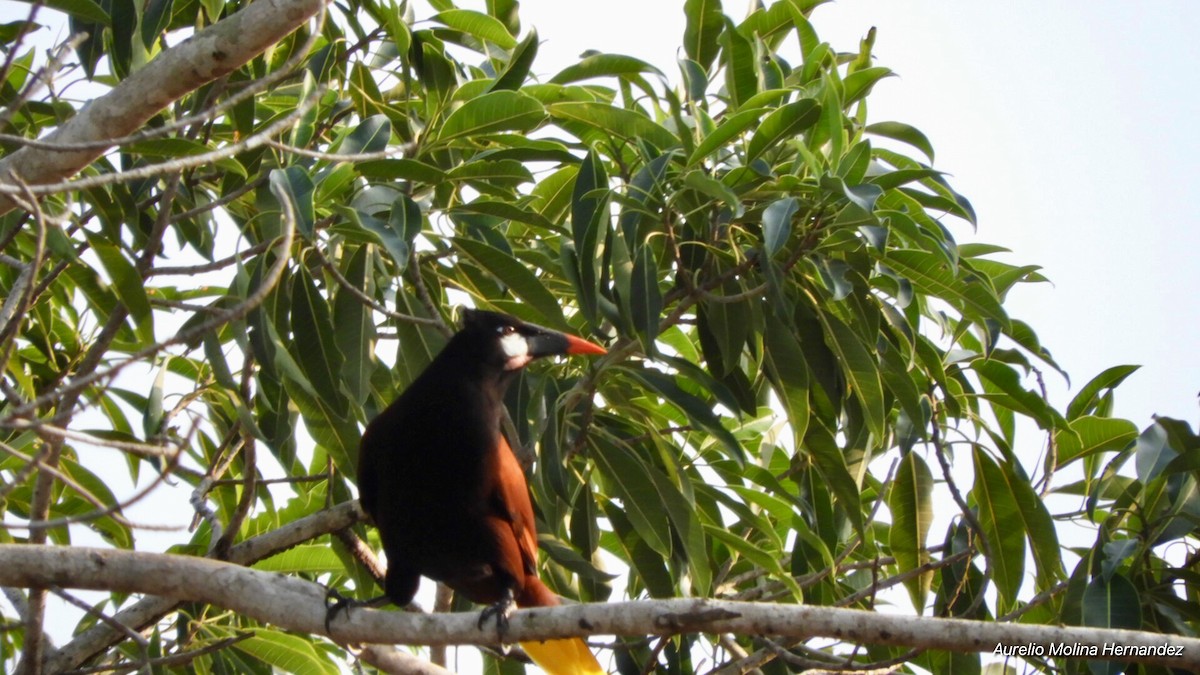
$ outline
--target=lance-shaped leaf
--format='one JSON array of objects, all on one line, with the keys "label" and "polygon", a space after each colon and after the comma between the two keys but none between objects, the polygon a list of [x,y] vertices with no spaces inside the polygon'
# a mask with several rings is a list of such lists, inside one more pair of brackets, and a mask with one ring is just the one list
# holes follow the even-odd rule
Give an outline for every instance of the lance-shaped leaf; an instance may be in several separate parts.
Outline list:
[{"label": "lance-shaped leaf", "polygon": [[1101,392],[1113,389],[1140,368],[1140,366],[1124,365],[1111,367],[1102,372],[1083,386],[1069,404],[1067,410],[1066,417],[1071,420],[1094,411],[1097,402],[1102,396]]},{"label": "lance-shaped leaf", "polygon": [[740,463],[744,462],[745,452],[741,445],[729,430],[724,427],[708,402],[682,389],[671,376],[655,370],[629,368],[628,372],[682,411],[694,425],[712,435],[725,446],[731,457]]},{"label": "lance-shaped leaf", "polygon": [[376,114],[364,120],[349,134],[344,138],[338,149],[339,153],[347,154],[379,152],[387,148],[391,139],[391,121],[382,114]]},{"label": "lance-shaped leaf", "polygon": [[[1081,603],[1082,623],[1087,626],[1106,628],[1136,630],[1142,629],[1143,625],[1140,595],[1135,585],[1122,574],[1114,574],[1109,579],[1100,574],[1092,578],[1083,591]],[[1088,665],[1093,675],[1117,675],[1127,670],[1127,664],[1115,661],[1089,660]]]},{"label": "lance-shaped leaf", "polygon": [[439,13],[433,18],[447,26],[471,35],[481,41],[491,42],[504,49],[514,49],[517,45],[516,40],[501,21],[493,17],[476,11],[463,9],[449,9]]},{"label": "lance-shaped leaf", "polygon": [[747,147],[747,162],[753,161],[769,148],[796,136],[816,123],[820,118],[821,109],[815,100],[806,98],[780,107],[766,116],[758,126]]},{"label": "lance-shaped leaf", "polygon": [[529,33],[516,47],[505,69],[489,88],[490,91],[507,90],[517,90],[522,86],[528,76],[538,50],[538,34],[536,29],[531,28]]},{"label": "lance-shaped leaf", "polygon": [[271,171],[270,176],[271,190],[281,202],[286,200],[290,206],[295,217],[297,230],[307,239],[312,240],[315,234],[314,200],[313,199],[314,185],[306,170],[298,166],[292,166],[282,170],[276,169]]},{"label": "lance-shaped leaf", "polygon": [[1017,502],[1001,469],[983,449],[977,447],[973,450],[975,479],[972,495],[978,510],[978,518],[987,542],[988,566],[1002,601],[1001,607],[1013,607],[1023,579],[1025,556],[1025,531],[1019,526],[1022,522]]},{"label": "lance-shaped leaf", "polygon": [[597,254],[602,238],[603,231],[607,229],[608,189],[606,172],[599,156],[593,150],[584,160],[575,179],[571,202],[571,227],[573,248],[563,247],[564,256],[575,256],[573,264],[565,265],[574,276],[573,281],[581,311],[594,327],[599,324],[598,295],[598,286],[600,258]]},{"label": "lance-shaped leaf", "polygon": [[139,339],[147,345],[155,343],[153,314],[143,279],[133,264],[124,255],[118,247],[109,242],[101,235],[85,231],[91,248],[96,255],[112,283],[112,287],[116,295],[125,307],[133,321]]},{"label": "lance-shaped leaf", "polygon": [[959,277],[942,256],[927,251],[903,249],[890,251],[885,259],[886,264],[897,273],[911,281],[916,288],[922,292],[945,300],[970,319],[981,323],[987,319],[996,321],[1006,328],[1009,324],[1008,318],[993,290],[984,284]]},{"label": "lance-shaped leaf", "polygon": [[317,649],[313,642],[291,634],[259,627],[250,637],[233,643],[234,648],[282,672],[310,675],[337,675],[339,670],[325,651]]},{"label": "lance-shaped leaf", "polygon": [[594,54],[564,69],[551,78],[550,82],[556,84],[567,84],[581,80],[602,77],[618,77],[622,75],[630,75],[648,73],[664,77],[662,72],[654,66],[644,61],[630,56],[615,54]]},{"label": "lance-shaped leaf", "polygon": [[650,473],[655,470],[634,454],[619,444],[611,444],[602,451],[591,454],[594,460],[614,489],[615,496],[621,500],[624,512],[648,546],[665,558],[671,556],[671,532],[663,503],[654,481],[650,479]]},{"label": "lance-shaped leaf", "polygon": [[720,34],[719,41],[722,47],[721,60],[725,70],[726,90],[730,98],[731,107],[737,109],[746,104],[758,91],[756,60],[753,45],[737,31],[733,22],[724,16],[725,30]]},{"label": "lance-shaped leaf", "polygon": [[[370,313],[362,301],[346,288],[339,288],[334,299],[333,309],[334,337],[338,350],[344,357],[341,374],[352,399],[360,404],[369,394],[370,376],[374,363],[372,345],[375,338],[374,324]],[[371,296],[370,277],[367,273],[368,263],[371,257],[368,246],[359,246],[345,264],[343,276],[355,288]]]},{"label": "lance-shaped leaf", "polygon": [[510,255],[481,241],[464,237],[456,237],[452,239],[455,246],[477,264],[495,277],[518,297],[539,313],[541,324],[558,329],[566,329],[567,325],[561,309],[556,298],[526,266]]},{"label": "lance-shaped leaf", "polygon": [[923,132],[907,124],[891,121],[886,121],[869,125],[863,130],[867,133],[888,138],[906,143],[916,148],[926,155],[930,162],[934,162],[934,150],[932,144]]},{"label": "lance-shaped leaf", "polygon": [[437,142],[447,142],[459,138],[506,131],[527,132],[537,127],[546,118],[546,110],[538,100],[519,91],[499,90],[486,93],[469,100],[449,115],[440,129],[435,132]]},{"label": "lance-shaped leaf", "polygon": [[630,141],[644,140],[652,143],[660,149],[675,147],[679,141],[673,133],[644,114],[604,103],[586,102],[565,102],[549,104],[548,109],[551,116],[559,120],[578,123],[601,132],[604,137],[613,137]]},{"label": "lance-shaped leaf", "polygon": [[1057,454],[1054,469],[1061,468],[1075,461],[1101,452],[1122,450],[1138,437],[1137,425],[1128,420],[1086,415],[1070,421],[1067,428],[1057,430],[1054,435]]},{"label": "lance-shaped leaf", "polygon": [[683,44],[685,53],[689,59],[697,63],[705,70],[709,70],[719,51],[718,37],[725,26],[725,19],[720,0],[687,0],[684,4],[685,28]]},{"label": "lance-shaped leaf", "polygon": [[292,303],[290,318],[294,339],[291,344],[296,361],[319,397],[336,414],[344,415],[348,413],[347,400],[340,387],[344,356],[337,347],[332,322],[326,299],[317,289],[314,280],[302,265],[292,277],[291,299]]},{"label": "lance-shaped leaf", "polygon": [[648,244],[640,247],[634,262],[630,284],[630,313],[646,354],[655,354],[654,343],[658,333],[659,320],[663,305],[661,293],[658,286],[658,269],[654,252]]},{"label": "lance-shaped leaf", "polygon": [[768,257],[772,257],[781,250],[786,243],[792,231],[792,218],[799,209],[799,204],[795,198],[789,197],[772,202],[763,212],[763,231],[764,247]]},{"label": "lance-shaped leaf", "polygon": [[837,317],[821,311],[818,316],[825,333],[827,346],[836,355],[851,391],[862,405],[862,410],[869,429],[877,438],[882,439],[886,422],[884,398],[878,362],[859,336]]},{"label": "lance-shaped leaf", "polygon": [[[932,493],[933,481],[929,467],[921,457],[913,452],[908,452],[901,460],[889,498],[888,507],[892,514],[892,525],[889,536],[889,544],[901,573],[912,572],[928,561],[927,538],[933,517]],[[904,582],[918,614],[923,612],[934,573],[930,570]]]},{"label": "lance-shaped leaf", "polygon": [[713,130],[706,135],[696,147],[688,158],[686,165],[692,166],[719,149],[724,149],[727,143],[733,138],[759,122],[762,118],[764,108],[753,107],[736,113],[726,118]]}]

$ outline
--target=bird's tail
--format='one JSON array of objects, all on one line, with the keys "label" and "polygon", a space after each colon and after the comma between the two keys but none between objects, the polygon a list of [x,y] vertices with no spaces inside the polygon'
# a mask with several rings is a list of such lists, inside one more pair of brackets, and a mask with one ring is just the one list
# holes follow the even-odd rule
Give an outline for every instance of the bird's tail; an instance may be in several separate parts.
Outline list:
[{"label": "bird's tail", "polygon": [[604,671],[585,643],[579,637],[570,639],[550,640],[542,642],[521,642],[521,646],[534,662],[550,675],[603,675]]},{"label": "bird's tail", "polygon": [[[521,646],[537,665],[541,667],[548,675],[604,675],[604,671],[595,657],[581,638],[570,638],[535,642],[521,642]],[[555,606],[561,603],[559,598],[534,577],[528,580],[521,594],[517,599],[517,604],[524,607],[541,606]]]}]

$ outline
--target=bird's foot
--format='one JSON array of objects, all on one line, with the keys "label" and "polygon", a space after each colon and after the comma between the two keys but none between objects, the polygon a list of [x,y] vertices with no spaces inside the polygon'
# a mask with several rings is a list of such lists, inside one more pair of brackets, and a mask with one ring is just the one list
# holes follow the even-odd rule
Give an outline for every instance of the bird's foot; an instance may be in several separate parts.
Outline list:
[{"label": "bird's foot", "polygon": [[508,591],[502,599],[494,604],[487,607],[481,613],[477,625],[479,629],[483,630],[484,624],[491,618],[495,617],[498,640],[502,646],[506,643],[505,636],[508,627],[509,619],[516,609],[516,605],[511,591]]},{"label": "bird's foot", "polygon": [[324,623],[327,635],[331,633],[331,623],[337,617],[338,613],[344,611],[348,618],[351,607],[378,607],[390,601],[386,595],[363,601],[348,597],[333,588],[327,588],[325,598],[326,614]]}]

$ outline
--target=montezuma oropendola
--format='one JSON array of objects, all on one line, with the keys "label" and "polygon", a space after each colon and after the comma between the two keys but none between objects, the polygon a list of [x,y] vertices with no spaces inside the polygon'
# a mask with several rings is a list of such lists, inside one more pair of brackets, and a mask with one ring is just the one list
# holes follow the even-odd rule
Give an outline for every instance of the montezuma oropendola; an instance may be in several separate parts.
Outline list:
[{"label": "montezuma oropendola", "polygon": [[[503,623],[514,602],[521,607],[558,605],[560,600],[537,576],[537,536],[530,494],[523,470],[501,432],[504,393],[518,371],[536,358],[555,355],[607,353],[603,348],[585,340],[520,321],[512,316],[466,309],[463,327],[407,389],[367,426],[360,445],[358,484],[361,504],[378,529],[387,557],[385,596],[400,607],[410,603],[423,575],[444,583],[473,602],[490,605],[480,619],[480,625],[491,614]],[[534,661],[554,675],[604,672],[581,639],[521,644]]]}]

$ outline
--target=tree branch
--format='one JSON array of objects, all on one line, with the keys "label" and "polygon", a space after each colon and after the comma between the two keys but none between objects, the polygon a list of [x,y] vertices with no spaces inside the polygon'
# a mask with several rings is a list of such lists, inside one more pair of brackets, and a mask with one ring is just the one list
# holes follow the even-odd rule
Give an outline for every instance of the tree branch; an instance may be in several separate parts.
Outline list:
[{"label": "tree branch", "polygon": [[[357,500],[341,504],[295,521],[277,529],[241,542],[230,549],[228,559],[231,564],[248,565],[291,548],[301,543],[352,525],[365,517]],[[49,654],[44,665],[46,672],[59,672],[75,668],[123,639],[123,635],[105,624],[98,624],[74,637],[70,643]],[[174,598],[150,595],[114,615],[113,619],[127,626],[140,629],[158,620],[175,609],[180,600]]]},{"label": "tree branch", "polygon": [[[290,33],[320,10],[325,0],[261,0],[199,32],[179,45],[164,52],[89,105],[43,140],[63,144],[86,143],[125,136],[135,130],[175,100],[210,81],[235,70]],[[25,147],[0,160],[0,178],[14,174],[31,185],[56,181],[71,176],[103,154],[104,147],[67,152],[53,152]],[[15,205],[9,196],[0,195],[0,215],[10,210]]]},{"label": "tree branch", "polygon": [[[749,603],[696,599],[667,600],[575,605],[520,610],[512,617],[505,637],[513,642],[601,634],[628,635],[670,635],[687,632],[726,633],[804,638],[827,637],[858,644],[883,644],[968,652],[991,652],[999,645],[1041,644],[1143,646],[1153,648],[1178,647],[1179,655],[1125,656],[1121,659],[1187,669],[1200,669],[1200,639],[1137,631],[988,622],[889,615],[859,610],[784,604]],[[204,601],[289,630],[325,636],[325,588],[314,583],[204,558],[78,547],[51,547],[10,544],[0,546],[0,585],[35,587],[59,586],[120,592],[162,594],[183,601]],[[336,619],[332,636],[338,640],[382,644],[486,644],[495,641],[494,630],[480,629],[475,612],[439,615],[357,609]]]}]

